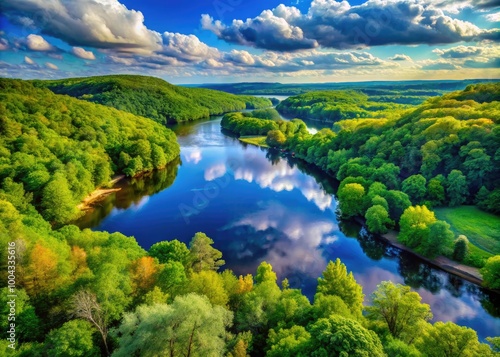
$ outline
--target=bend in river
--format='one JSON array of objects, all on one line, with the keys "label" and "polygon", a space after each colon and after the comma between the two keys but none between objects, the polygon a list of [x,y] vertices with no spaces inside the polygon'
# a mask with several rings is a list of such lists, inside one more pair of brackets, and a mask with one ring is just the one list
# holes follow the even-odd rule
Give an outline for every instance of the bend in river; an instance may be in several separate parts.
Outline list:
[{"label": "bend in river", "polygon": [[390,246],[367,234],[359,225],[340,221],[335,212],[337,205],[334,194],[336,182],[324,173],[301,162],[255,147],[243,144],[238,139],[222,134],[219,117],[210,120],[173,126],[181,146],[181,162],[172,163],[166,169],[139,178],[121,182],[122,190],[109,196],[78,222],[78,226],[135,236],[140,245],[147,249],[155,242],[177,238],[187,244],[196,232],[203,231],[215,241],[214,247],[222,251],[227,267],[237,274],[254,273],[262,260],[271,263],[280,281],[288,277],[291,287],[300,288],[312,300],[318,279],[330,259],[340,258],[362,286],[367,299],[381,281],[387,280],[412,286],[432,308],[435,320],[450,321],[476,329],[480,338],[500,335],[500,296],[435,268],[411,255]]}]

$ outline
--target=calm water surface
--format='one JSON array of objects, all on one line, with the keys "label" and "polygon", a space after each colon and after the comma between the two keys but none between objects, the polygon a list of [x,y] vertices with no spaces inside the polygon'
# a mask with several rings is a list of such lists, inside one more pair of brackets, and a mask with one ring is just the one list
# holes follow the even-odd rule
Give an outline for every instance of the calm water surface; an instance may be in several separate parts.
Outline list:
[{"label": "calm water surface", "polygon": [[120,183],[122,190],[110,196],[95,210],[84,217],[78,224],[83,227],[135,236],[141,246],[147,249],[156,242],[176,238],[188,244],[195,232],[203,231],[215,241],[215,247],[223,252],[227,267],[237,274],[255,273],[257,266],[264,260],[272,264],[280,279],[288,278],[292,286],[299,288],[309,297],[313,297],[318,278],[330,259],[340,258],[362,286],[367,299],[381,281],[387,280],[412,286],[431,307],[435,320],[450,321],[476,329],[480,338],[500,335],[500,299],[498,294],[489,293],[474,285],[446,273],[371,237],[354,223],[342,223],[336,215],[335,182],[329,177],[301,162],[281,157],[256,147],[244,145],[236,139],[221,133],[220,117],[211,120],[174,126],[181,146],[181,161],[172,164],[166,169],[141,178]]}]

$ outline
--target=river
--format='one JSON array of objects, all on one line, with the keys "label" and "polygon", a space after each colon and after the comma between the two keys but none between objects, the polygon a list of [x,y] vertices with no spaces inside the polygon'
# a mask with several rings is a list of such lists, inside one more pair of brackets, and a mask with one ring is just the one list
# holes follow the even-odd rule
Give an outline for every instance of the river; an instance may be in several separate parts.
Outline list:
[{"label": "river", "polygon": [[433,267],[409,254],[392,247],[370,236],[358,224],[340,221],[336,214],[337,203],[334,195],[336,182],[318,170],[298,160],[281,157],[266,150],[241,143],[235,138],[222,134],[219,118],[178,125],[172,128],[177,134],[181,149],[181,161],[170,164],[166,169],[135,179],[121,181],[118,185],[123,189],[109,196],[78,222],[79,227],[116,232],[135,237],[141,246],[147,249],[155,242],[177,238],[187,244],[196,232],[203,231],[215,241],[214,247],[222,251],[227,267],[237,274],[255,273],[257,266],[264,260],[271,263],[280,280],[288,278],[292,287],[301,289],[309,298],[313,298],[318,278],[330,260],[340,258],[362,286],[368,304],[370,295],[381,281],[387,280],[412,286],[432,308],[434,320],[449,321],[476,329],[480,338],[500,335],[500,296]]}]

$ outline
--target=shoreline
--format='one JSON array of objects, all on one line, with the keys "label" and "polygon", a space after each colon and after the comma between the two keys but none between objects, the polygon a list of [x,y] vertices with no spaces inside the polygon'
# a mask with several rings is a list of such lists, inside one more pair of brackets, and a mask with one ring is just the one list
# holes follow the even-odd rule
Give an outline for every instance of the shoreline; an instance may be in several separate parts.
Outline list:
[{"label": "shoreline", "polygon": [[443,256],[439,256],[433,259],[431,259],[419,254],[410,248],[405,246],[397,241],[397,231],[392,230],[387,233],[382,235],[375,235],[382,239],[392,246],[406,252],[410,253],[432,265],[433,265],[447,272],[457,276],[474,284],[478,285],[484,289],[496,291],[482,286],[483,280],[478,268],[473,267],[459,263]]},{"label": "shoreline", "polygon": [[125,175],[119,175],[114,177],[108,184],[111,188],[97,188],[84,198],[76,207],[81,211],[88,211],[94,209],[94,204],[100,201],[112,193],[116,192],[121,190],[121,188],[113,188],[114,185],[125,178]]}]

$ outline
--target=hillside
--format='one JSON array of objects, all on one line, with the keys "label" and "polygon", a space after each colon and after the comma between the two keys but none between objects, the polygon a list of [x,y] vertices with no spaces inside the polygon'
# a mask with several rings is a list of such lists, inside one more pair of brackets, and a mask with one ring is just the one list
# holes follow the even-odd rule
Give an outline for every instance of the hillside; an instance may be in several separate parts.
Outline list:
[{"label": "hillside", "polygon": [[239,96],[209,89],[195,88],[189,88],[173,85],[159,78],[134,75],[109,75],[92,77],[42,81],[36,80],[32,82],[35,86],[48,88],[57,94],[65,94],[88,101],[101,104],[153,119],[160,123],[173,123],[206,118],[211,115],[217,115],[236,110],[261,108],[271,106],[271,102],[267,99],[248,96]]},{"label": "hillside", "polygon": [[430,97],[442,95],[450,91],[463,90],[467,85],[497,80],[470,79],[466,80],[424,80],[402,81],[378,81],[366,82],[312,83],[273,83],[259,82],[203,84],[198,87],[223,91],[235,94],[260,95],[287,95],[291,96],[305,93],[313,91],[350,90],[358,91],[370,96],[370,100],[380,102],[390,102],[402,104],[409,104],[418,105]]},{"label": "hillside", "polygon": [[97,187],[108,184],[113,174],[122,173],[131,176],[162,167],[179,156],[180,150],[175,134],[165,127],[146,118],[103,106],[69,97],[55,94],[47,89],[36,88],[29,82],[18,80],[0,79],[0,180],[3,191],[0,196],[6,198],[12,197],[15,207],[21,209],[31,202],[50,221],[65,222],[75,217],[75,205]]},{"label": "hillside", "polygon": [[373,102],[366,94],[356,91],[351,90],[343,91],[336,90],[334,91],[314,91],[290,97],[278,104],[277,110],[284,115],[303,119],[316,120],[333,123],[343,119],[362,118],[393,118],[398,116],[398,111],[407,108],[408,106],[392,103]]}]

